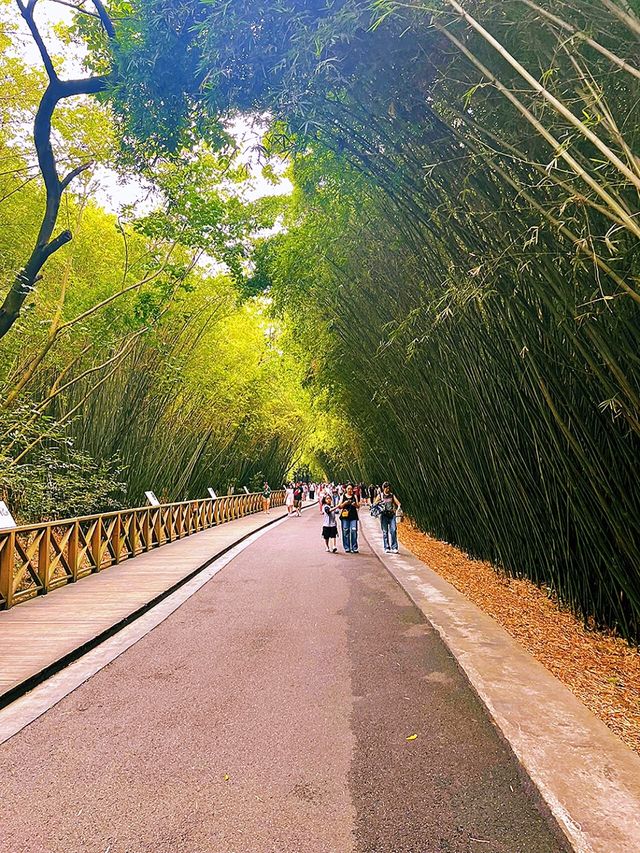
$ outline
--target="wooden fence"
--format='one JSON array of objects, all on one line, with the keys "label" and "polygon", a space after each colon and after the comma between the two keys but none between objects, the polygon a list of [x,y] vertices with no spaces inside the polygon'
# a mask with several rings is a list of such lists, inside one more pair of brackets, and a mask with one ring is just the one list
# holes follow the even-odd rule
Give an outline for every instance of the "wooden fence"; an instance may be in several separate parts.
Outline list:
[{"label": "wooden fence", "polygon": [[[189,535],[261,510],[262,502],[260,493],[251,493],[130,509],[83,517],[23,526],[0,532],[0,609],[5,609],[145,552]],[[271,499],[271,506],[281,506],[284,502],[284,491],[273,491]]]}]

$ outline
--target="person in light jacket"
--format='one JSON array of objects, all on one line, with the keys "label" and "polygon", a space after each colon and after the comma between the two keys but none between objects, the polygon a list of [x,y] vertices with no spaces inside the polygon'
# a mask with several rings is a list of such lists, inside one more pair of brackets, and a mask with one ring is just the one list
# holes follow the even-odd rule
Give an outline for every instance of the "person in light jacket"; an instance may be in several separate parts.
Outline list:
[{"label": "person in light jacket", "polygon": [[385,553],[398,554],[397,524],[396,513],[401,507],[400,502],[391,489],[389,482],[384,482],[382,486],[382,491],[376,503],[382,505],[382,511],[380,515],[380,520],[383,537],[383,544]]}]

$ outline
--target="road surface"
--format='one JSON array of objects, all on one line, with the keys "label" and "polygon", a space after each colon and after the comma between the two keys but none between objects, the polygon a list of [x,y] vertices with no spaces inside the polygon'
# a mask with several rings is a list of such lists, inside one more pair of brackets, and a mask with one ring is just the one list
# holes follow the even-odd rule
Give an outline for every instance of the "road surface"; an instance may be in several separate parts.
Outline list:
[{"label": "road surface", "polygon": [[541,812],[514,759],[438,637],[362,540],[360,554],[325,554],[318,512],[313,508],[270,529],[158,627],[44,715],[0,747],[0,850],[4,853],[364,853],[556,853],[567,849]]}]

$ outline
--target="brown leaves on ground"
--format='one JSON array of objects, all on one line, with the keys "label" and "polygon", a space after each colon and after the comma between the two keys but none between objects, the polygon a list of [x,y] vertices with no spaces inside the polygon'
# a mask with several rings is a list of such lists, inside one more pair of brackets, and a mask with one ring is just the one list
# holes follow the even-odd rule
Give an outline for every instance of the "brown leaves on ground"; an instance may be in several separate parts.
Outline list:
[{"label": "brown leaves on ground", "polygon": [[640,754],[640,653],[620,638],[610,633],[590,629],[545,591],[528,580],[508,578],[489,563],[471,559],[457,548],[423,533],[409,523],[399,527],[400,539],[416,556],[497,621],[540,662],[561,681],[596,715],[631,748]]}]

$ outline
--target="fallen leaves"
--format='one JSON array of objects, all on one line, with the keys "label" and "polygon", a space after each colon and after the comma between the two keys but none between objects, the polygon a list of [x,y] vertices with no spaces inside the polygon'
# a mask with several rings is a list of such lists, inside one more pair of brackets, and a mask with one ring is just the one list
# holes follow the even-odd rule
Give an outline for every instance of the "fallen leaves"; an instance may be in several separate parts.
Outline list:
[{"label": "fallen leaves", "polygon": [[417,739],[418,735],[416,734],[412,734],[406,737],[406,741],[413,741]]},{"label": "fallen leaves", "polygon": [[457,548],[426,535],[407,522],[399,528],[400,539],[416,556],[497,621],[541,663],[561,681],[597,716],[632,749],[640,754],[640,653],[620,638],[610,633],[589,629],[567,609],[563,607],[545,590],[539,588],[528,580],[507,578],[489,563],[471,559]]}]

